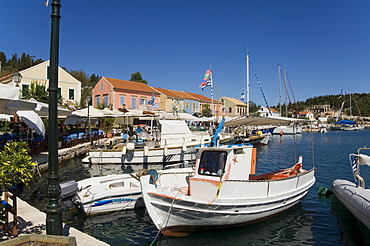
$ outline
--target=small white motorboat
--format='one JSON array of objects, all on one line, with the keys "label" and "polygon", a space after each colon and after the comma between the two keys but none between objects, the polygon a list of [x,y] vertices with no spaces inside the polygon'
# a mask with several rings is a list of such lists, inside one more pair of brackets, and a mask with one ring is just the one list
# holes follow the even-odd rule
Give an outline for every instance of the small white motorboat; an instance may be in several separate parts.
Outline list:
[{"label": "small white motorboat", "polygon": [[359,148],[356,154],[350,154],[350,161],[355,180],[354,183],[346,180],[338,179],[333,182],[331,189],[333,193],[352,214],[359,220],[368,228],[370,229],[370,189],[365,187],[365,181],[362,176],[360,176],[360,165],[366,165],[370,166],[370,156],[359,153],[365,150],[370,150],[370,148]]},{"label": "small white motorboat", "polygon": [[[90,215],[137,208],[144,207],[139,179],[141,175],[151,174],[154,170],[146,170],[144,169],[136,174],[131,174],[109,175],[98,177],[94,177],[82,180],[77,182],[72,180],[60,183],[61,189],[61,193],[60,197],[67,208],[77,207],[83,210],[85,214]],[[184,173],[188,174],[193,172],[193,168],[179,168],[175,169],[171,169],[156,171],[156,174],[163,175],[169,174]]]},{"label": "small white motorboat", "polygon": [[195,169],[192,175],[183,173],[162,176],[158,175],[147,175],[140,178],[144,203],[149,214],[156,227],[163,235],[182,236],[196,230],[200,230],[238,226],[255,223],[272,217],[296,205],[307,193],[310,187],[315,183],[314,168],[307,170],[302,169],[302,157],[300,157],[298,163],[290,168],[255,176],[256,164],[256,150],[251,144],[237,144],[239,145],[220,146],[204,148],[200,148],[197,156]]}]

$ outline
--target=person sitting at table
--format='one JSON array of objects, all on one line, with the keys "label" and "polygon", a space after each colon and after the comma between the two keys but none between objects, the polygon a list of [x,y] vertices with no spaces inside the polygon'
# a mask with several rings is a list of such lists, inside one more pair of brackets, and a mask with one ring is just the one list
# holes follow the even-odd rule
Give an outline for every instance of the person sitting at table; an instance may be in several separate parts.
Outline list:
[{"label": "person sitting at table", "polygon": [[132,129],[134,128],[130,127],[128,133],[129,138],[129,142],[132,142],[137,139],[137,133]]}]

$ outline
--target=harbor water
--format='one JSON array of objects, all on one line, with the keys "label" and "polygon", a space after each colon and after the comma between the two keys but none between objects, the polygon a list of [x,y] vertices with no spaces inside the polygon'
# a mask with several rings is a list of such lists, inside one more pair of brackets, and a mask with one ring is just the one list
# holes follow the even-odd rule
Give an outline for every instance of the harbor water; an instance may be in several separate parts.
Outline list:
[{"label": "harbor water", "polygon": [[[297,206],[274,218],[252,225],[237,228],[197,232],[182,238],[159,236],[157,230],[144,209],[138,210],[122,211],[101,215],[86,217],[76,211],[68,211],[62,215],[65,223],[111,245],[149,245],[156,239],[155,245],[265,245],[370,245],[370,231],[349,212],[335,197],[319,195],[318,190],[320,186],[330,188],[332,182],[337,178],[353,181],[353,177],[348,154],[355,153],[358,148],[370,146],[370,128],[359,131],[329,131],[325,133],[304,133],[297,135],[273,136],[267,146],[257,146],[257,173],[276,170],[293,166],[299,155],[303,157],[303,169],[310,169],[313,165],[316,169],[316,182],[307,195]],[[90,166],[82,164],[81,158],[76,158],[62,163],[59,170],[61,181],[73,179],[77,181],[93,176],[130,172],[130,170],[143,167],[111,166]],[[47,202],[46,187],[45,183],[46,177],[39,179],[38,190],[28,202],[41,210]],[[370,182],[370,167],[364,167],[361,173],[364,178]],[[365,186],[369,188],[369,182]]]}]

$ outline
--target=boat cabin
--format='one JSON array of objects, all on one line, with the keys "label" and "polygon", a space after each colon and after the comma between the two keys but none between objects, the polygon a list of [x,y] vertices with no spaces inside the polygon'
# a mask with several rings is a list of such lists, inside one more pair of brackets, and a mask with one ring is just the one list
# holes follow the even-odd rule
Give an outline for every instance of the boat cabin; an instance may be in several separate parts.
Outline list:
[{"label": "boat cabin", "polygon": [[248,181],[250,174],[255,174],[256,164],[256,150],[251,144],[242,144],[238,145],[232,145],[223,147],[216,147],[200,148],[197,157],[194,176],[189,178],[189,191],[191,196],[203,199],[207,199],[207,197],[214,198],[218,190],[220,183],[229,180],[237,180]]}]

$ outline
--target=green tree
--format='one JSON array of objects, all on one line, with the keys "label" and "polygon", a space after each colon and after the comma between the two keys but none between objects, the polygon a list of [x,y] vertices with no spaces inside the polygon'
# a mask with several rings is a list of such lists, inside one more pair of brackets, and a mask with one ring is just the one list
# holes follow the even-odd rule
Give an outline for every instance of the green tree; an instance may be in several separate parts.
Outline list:
[{"label": "green tree", "polygon": [[112,131],[115,120],[115,118],[109,117],[104,117],[106,118],[101,118],[101,122],[103,123],[104,131],[107,133]]},{"label": "green tree", "polygon": [[18,57],[16,52],[15,54],[13,54],[11,59],[9,60],[7,65],[12,67],[14,68],[18,68]]},{"label": "green tree", "polygon": [[94,87],[100,79],[101,77],[93,73],[94,74],[90,75],[90,84]]},{"label": "green tree", "polygon": [[141,76],[140,72],[136,72],[136,73],[131,74],[130,82],[131,81],[142,83],[147,84],[147,81],[141,78],[143,77]]},{"label": "green tree", "polygon": [[83,107],[86,105],[87,108],[86,102],[87,95],[88,96],[92,97],[92,91],[93,87],[90,83],[90,80],[88,76],[84,71],[80,70],[77,71],[73,70],[68,72],[75,78],[81,82],[81,89],[82,87],[81,94],[81,98],[79,104]]},{"label": "green tree", "polygon": [[255,113],[259,110],[260,106],[256,105],[257,104],[251,101],[249,101],[249,112],[250,114],[254,114]]},{"label": "green tree", "polygon": [[32,161],[32,158],[29,154],[29,149],[26,142],[11,142],[13,143],[8,143],[4,146],[4,150],[0,151],[0,189],[6,189],[14,187],[14,185],[24,184],[26,185],[32,180],[33,176],[33,169],[36,163]]},{"label": "green tree", "polygon": [[[23,184],[27,186],[32,179],[34,174],[33,170],[36,163],[32,161],[32,158],[29,154],[30,151],[26,142],[11,142],[13,143],[8,143],[4,146],[4,150],[0,151],[0,190],[3,191],[12,190],[18,186]],[[5,218],[4,214],[5,212],[5,206],[0,206],[0,221],[4,222]]]},{"label": "green tree", "polygon": [[211,117],[213,116],[212,112],[210,108],[210,105],[208,104],[202,104],[202,115],[204,115],[206,117]]},{"label": "green tree", "polygon": [[2,67],[6,66],[7,65],[6,62],[7,62],[6,55],[4,52],[0,52],[0,62]]},{"label": "green tree", "polygon": [[40,83],[36,80],[32,80],[30,85],[28,88],[21,91],[22,97],[20,98],[25,99],[27,99],[28,100],[32,98],[40,102],[47,103],[48,103],[48,92],[46,89],[46,88],[45,84]]}]

